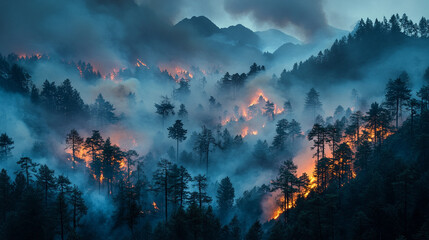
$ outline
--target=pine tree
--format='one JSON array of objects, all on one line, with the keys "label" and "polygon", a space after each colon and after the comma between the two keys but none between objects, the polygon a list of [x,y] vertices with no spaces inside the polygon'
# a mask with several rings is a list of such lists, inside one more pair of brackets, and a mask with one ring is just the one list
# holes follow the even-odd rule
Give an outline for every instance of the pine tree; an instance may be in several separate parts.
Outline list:
[{"label": "pine tree", "polygon": [[317,157],[317,161],[321,158],[325,157],[325,144],[327,140],[326,133],[326,127],[325,129],[322,125],[315,123],[317,124],[314,124],[312,129],[307,136],[309,141],[313,140],[314,144],[311,149],[316,149],[316,153],[313,155]]},{"label": "pine tree", "polygon": [[291,119],[293,120],[288,124],[289,134],[291,137],[292,143],[294,143],[297,138],[303,136],[301,126],[299,122],[298,123],[295,119]]},{"label": "pine tree", "polygon": [[6,170],[2,169],[0,173],[0,218],[4,224],[6,217],[6,213],[11,210],[12,202],[13,204],[12,191],[12,185],[10,181],[10,177],[8,175]]},{"label": "pine tree", "polygon": [[312,87],[308,93],[307,93],[305,101],[305,107],[306,111],[310,111],[312,114],[312,118],[315,119],[317,115],[317,114],[321,113],[322,109],[322,104],[319,99],[319,93],[313,88]]},{"label": "pine tree", "polygon": [[189,186],[188,185],[189,183],[192,179],[191,175],[188,173],[187,169],[182,166],[178,167],[177,165],[173,165],[171,172],[171,178],[170,176],[172,192],[171,193],[172,199],[171,199],[175,205],[179,205],[180,208],[183,208],[183,204],[186,199],[187,199],[189,194],[188,190]]},{"label": "pine tree", "polygon": [[[66,144],[68,149],[71,149],[72,153],[72,155],[73,169],[76,165],[76,153],[82,148],[84,141],[84,140],[75,129],[73,129],[67,134],[66,139]],[[81,161],[80,158],[79,161]]]},{"label": "pine tree", "polygon": [[272,148],[279,152],[281,152],[285,150],[286,145],[286,141],[288,137],[289,122],[285,119],[282,119],[278,121],[276,125],[276,131],[277,135],[275,136],[272,144]]},{"label": "pine tree", "polygon": [[178,162],[179,158],[179,142],[186,140],[186,136],[187,130],[183,128],[183,124],[181,120],[176,120],[175,124],[172,126],[168,128],[169,134],[168,132],[168,137],[173,139],[176,140],[177,145],[176,146],[176,159]]},{"label": "pine tree", "polygon": [[204,153],[205,154],[206,160],[206,175],[208,175],[209,158],[210,146],[215,143],[215,140],[212,134],[212,131],[206,128],[207,127],[203,125],[201,133],[198,134],[197,137],[194,147],[194,151],[195,149],[200,155],[200,161],[202,157]]},{"label": "pine tree", "polygon": [[26,183],[26,187],[28,188],[31,181],[32,176],[31,175],[36,173],[36,168],[38,165],[37,163],[33,163],[32,159],[28,157],[23,157],[18,160],[17,163],[20,167],[21,169],[17,172],[20,172],[24,174],[25,175]]},{"label": "pine tree", "polygon": [[353,153],[349,146],[345,143],[341,143],[335,152],[334,165],[334,175],[336,175],[338,184],[338,188],[341,188],[343,184],[349,181],[352,177],[352,161]]},{"label": "pine tree", "polygon": [[0,161],[3,160],[7,160],[11,155],[11,151],[14,147],[14,142],[6,133],[2,133],[0,136]]},{"label": "pine tree", "polygon": [[264,109],[264,115],[268,116],[268,119],[272,121],[273,121],[275,116],[274,112],[275,108],[274,103],[270,102],[271,101],[266,101],[266,103],[263,109]]},{"label": "pine tree", "polygon": [[200,174],[195,177],[194,177],[193,181],[195,182],[193,186],[197,188],[197,192],[194,192],[196,193],[192,195],[195,195],[197,199],[199,208],[202,209],[203,202],[204,203],[210,203],[212,199],[207,195],[206,191],[207,185],[208,187],[207,180],[207,179],[205,175],[200,175]]},{"label": "pine tree", "polygon": [[155,104],[156,112],[156,113],[160,115],[162,119],[162,127],[164,130],[164,124],[165,120],[169,115],[173,115],[175,114],[174,110],[174,106],[170,101],[170,99],[166,96],[162,96],[162,100],[160,104]]},{"label": "pine tree", "polygon": [[399,118],[402,112],[402,107],[407,105],[411,95],[410,92],[412,91],[408,88],[407,84],[407,80],[408,76],[405,72],[404,76],[400,77],[393,81],[394,80],[389,80],[389,81],[386,87],[386,106],[388,106],[394,114],[395,116],[396,125],[396,129],[398,129],[398,124]]},{"label": "pine tree", "polygon": [[108,101],[106,101],[102,95],[103,94],[99,94],[95,102],[91,107],[91,112],[92,110],[93,115],[97,121],[98,125],[104,126],[105,125],[110,123],[114,123],[117,119],[117,118],[114,112],[115,110],[114,106]]},{"label": "pine tree", "polygon": [[108,189],[107,188],[107,192],[110,196],[112,194],[113,186],[112,188],[113,182],[114,180],[119,173],[120,171],[120,164],[121,162],[124,158],[124,154],[121,150],[117,145],[112,145],[109,137],[107,139],[104,144],[103,149],[101,156],[102,161],[101,164],[101,168],[103,175],[103,176],[106,180]]},{"label": "pine tree", "polygon": [[86,153],[90,155],[91,157],[90,169],[95,178],[98,182],[99,187],[99,191],[100,191],[102,178],[102,160],[101,155],[104,143],[104,141],[98,130],[93,130],[92,132],[92,136],[87,138],[85,141],[84,146]]},{"label": "pine tree", "polygon": [[79,224],[80,218],[87,214],[87,210],[88,210],[87,206],[85,205],[85,201],[82,196],[82,192],[80,191],[76,185],[74,185],[71,191],[70,197],[70,201],[72,208],[73,214],[73,231],[76,232],[76,230]]},{"label": "pine tree", "polygon": [[259,221],[256,221],[250,228],[245,237],[245,240],[262,240],[263,234],[262,226],[261,225]]},{"label": "pine tree", "polygon": [[57,197],[57,210],[59,214],[61,239],[64,240],[65,232],[66,229],[68,229],[69,219],[68,210],[69,212],[67,201],[67,197],[69,194],[71,189],[70,187],[71,183],[69,179],[66,177],[62,175],[60,175],[57,179],[57,186],[59,193]]},{"label": "pine tree", "polygon": [[50,191],[56,187],[56,179],[54,175],[54,170],[49,169],[49,167],[45,164],[46,165],[41,165],[36,176],[36,182],[41,189],[42,189],[44,193],[45,205],[46,209],[48,206],[48,196]]},{"label": "pine tree", "polygon": [[374,144],[381,143],[382,140],[387,130],[389,129],[390,115],[387,111],[387,110],[382,107],[376,102],[375,102],[371,104],[371,107],[367,113],[367,116],[363,117],[366,123],[365,127],[371,130],[372,132],[372,136],[370,139]]},{"label": "pine tree", "polygon": [[187,112],[186,108],[184,104],[181,104],[179,108],[178,115],[178,116],[182,121],[186,121],[188,117],[188,110]]},{"label": "pine tree", "polygon": [[229,178],[230,177],[226,177],[221,180],[221,181],[217,190],[217,202],[219,210],[221,217],[225,217],[228,212],[232,209],[234,203],[235,191]]},{"label": "pine tree", "polygon": [[172,164],[168,160],[164,159],[161,159],[158,163],[158,167],[153,176],[154,186],[154,191],[158,192],[162,192],[164,195],[164,206],[165,218],[165,222],[167,222],[168,216],[168,199],[170,192],[171,187],[170,180],[170,176]]},{"label": "pine tree", "polygon": [[284,197],[284,204],[282,208],[285,210],[286,214],[285,216],[287,221],[288,215],[288,209],[290,208],[293,201],[293,196],[295,192],[297,192],[296,186],[298,181],[296,174],[297,166],[290,160],[288,160],[283,162],[283,163],[280,167],[278,175],[276,179],[272,181],[272,191],[280,190]]}]

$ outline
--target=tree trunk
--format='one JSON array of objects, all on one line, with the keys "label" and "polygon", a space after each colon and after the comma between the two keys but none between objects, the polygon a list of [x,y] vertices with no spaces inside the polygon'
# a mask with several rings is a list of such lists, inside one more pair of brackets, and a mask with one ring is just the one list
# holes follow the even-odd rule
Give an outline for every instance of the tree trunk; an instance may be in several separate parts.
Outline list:
[{"label": "tree trunk", "polygon": [[179,161],[179,139],[177,139],[177,146],[176,151],[177,149],[176,160],[177,164]]},{"label": "tree trunk", "polygon": [[74,199],[73,214],[73,229],[75,233],[76,231],[76,224],[77,226],[76,222],[77,208],[77,206],[76,199]]},{"label": "tree trunk", "polygon": [[167,169],[165,169],[165,178],[164,182],[165,186],[164,192],[165,198],[165,223],[167,223],[168,215],[168,194],[167,196],[168,192],[168,176]]},{"label": "tree trunk", "polygon": [[399,110],[399,98],[397,98],[396,103],[396,129],[398,129],[398,124]]},{"label": "tree trunk", "polygon": [[61,232],[61,239],[64,240],[64,233],[63,218],[63,212],[62,205],[62,201],[60,198],[60,216]]}]

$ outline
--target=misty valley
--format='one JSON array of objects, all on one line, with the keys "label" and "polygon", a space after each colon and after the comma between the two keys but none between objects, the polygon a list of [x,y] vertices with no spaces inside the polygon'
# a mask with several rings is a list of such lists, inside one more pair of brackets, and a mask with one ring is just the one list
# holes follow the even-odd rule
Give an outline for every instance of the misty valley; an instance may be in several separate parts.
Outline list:
[{"label": "misty valley", "polygon": [[[64,4],[43,0],[37,5],[20,0],[15,3],[0,3],[5,11],[0,28],[5,38],[0,43],[0,239],[178,239],[182,240],[371,239],[429,239],[429,76],[429,20],[424,17],[393,14],[386,17],[354,19],[352,29],[344,30],[332,26],[322,1],[303,4],[293,0],[281,1],[269,0],[266,7],[255,1],[225,0],[222,13],[207,12],[213,19],[204,16],[187,18],[171,13],[175,9],[199,12],[202,6],[186,1],[159,3],[155,1],[111,1],[81,0]],[[251,29],[240,24],[227,26],[220,16],[252,16]],[[17,17],[20,2],[27,20],[6,21]],[[288,8],[314,16],[295,17]]]}]

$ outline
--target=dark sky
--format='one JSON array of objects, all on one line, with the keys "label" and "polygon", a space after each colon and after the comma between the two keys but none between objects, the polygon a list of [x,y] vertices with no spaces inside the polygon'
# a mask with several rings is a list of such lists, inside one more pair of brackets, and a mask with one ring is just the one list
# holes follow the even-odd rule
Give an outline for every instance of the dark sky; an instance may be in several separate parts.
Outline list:
[{"label": "dark sky", "polygon": [[[414,21],[418,20],[423,16],[428,17],[429,1],[425,0],[323,0],[303,0],[299,1],[293,0],[270,0],[266,1],[260,0],[204,0],[202,1],[189,1],[188,5],[182,9],[175,19],[177,21],[185,17],[189,17],[195,15],[204,15],[208,17],[218,25],[224,27],[240,23],[255,30],[264,30],[270,28],[280,28],[286,32],[301,38],[305,32],[300,29],[300,23],[308,21],[308,18],[313,18],[321,13],[325,14],[326,23],[340,29],[351,30],[360,18],[380,18],[397,13],[401,15],[405,13]],[[255,17],[255,12],[249,11],[244,11],[240,14],[231,14],[227,7],[229,2],[234,2],[241,3],[242,9],[248,8],[249,2],[262,2],[261,7],[254,3],[254,7],[260,8],[265,6],[269,10],[274,5],[286,15],[297,12],[304,12],[309,14],[302,14],[299,19],[287,25],[277,26],[271,21],[260,21],[265,18]],[[302,3],[303,7],[296,6],[292,9],[286,8],[289,6],[293,7],[295,2]]]}]

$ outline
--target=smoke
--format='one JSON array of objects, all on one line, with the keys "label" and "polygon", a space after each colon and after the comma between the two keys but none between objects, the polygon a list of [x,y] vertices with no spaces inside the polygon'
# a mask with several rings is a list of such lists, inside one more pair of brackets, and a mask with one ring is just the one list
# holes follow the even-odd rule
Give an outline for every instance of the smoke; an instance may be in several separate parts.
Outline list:
[{"label": "smoke", "polygon": [[327,23],[321,0],[302,1],[298,0],[285,0],[281,1],[273,0],[264,1],[252,0],[244,2],[237,0],[225,0],[225,10],[231,14],[236,15],[251,15],[258,23],[269,23],[281,28],[286,27],[291,25],[297,27],[308,39],[320,31],[325,30]]}]

